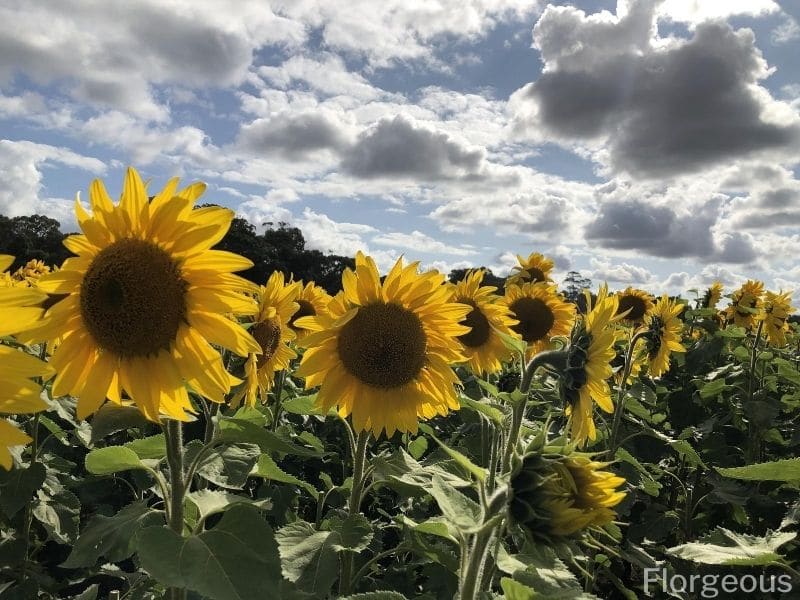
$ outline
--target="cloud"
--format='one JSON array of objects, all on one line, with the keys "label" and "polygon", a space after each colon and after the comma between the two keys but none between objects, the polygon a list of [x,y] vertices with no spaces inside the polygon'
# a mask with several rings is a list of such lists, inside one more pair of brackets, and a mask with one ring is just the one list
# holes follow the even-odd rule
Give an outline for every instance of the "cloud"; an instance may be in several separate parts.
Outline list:
[{"label": "cloud", "polygon": [[600,282],[610,282],[628,284],[645,284],[653,280],[653,274],[645,268],[625,263],[613,265],[609,262],[595,258],[590,258],[591,271],[589,276],[592,280]]},{"label": "cloud", "polygon": [[576,8],[548,6],[534,28],[534,46],[539,50],[545,65],[541,76],[514,93],[510,101],[516,134],[582,144],[604,151],[595,156],[616,172],[626,172],[635,177],[659,177],[696,172],[728,160],[771,152],[787,157],[800,148],[800,118],[787,104],[776,100],[758,83],[771,72],[756,45],[753,31],[746,29],[735,30],[720,21],[704,21],[695,27],[689,39],[655,37],[655,1],[641,0],[632,3],[628,12],[617,16],[604,12],[588,16]]},{"label": "cloud", "polygon": [[356,142],[348,151],[342,162],[343,169],[353,176],[366,179],[377,178],[412,178],[428,181],[451,179],[481,179],[485,177],[486,153],[482,148],[470,147],[453,139],[449,135],[417,125],[406,117],[399,115],[392,119],[382,119],[374,126],[361,133]]},{"label": "cloud", "polygon": [[771,40],[773,44],[785,44],[791,42],[800,38],[800,25],[791,15],[784,13],[783,16],[783,22],[771,31]]},{"label": "cloud", "polygon": [[689,0],[665,0],[658,8],[659,14],[663,15],[674,21],[693,24],[708,20],[726,19],[732,16],[746,15],[753,17],[768,15],[780,11],[780,6],[773,0],[725,0],[724,2]]},{"label": "cloud", "polygon": [[460,246],[454,246],[435,239],[417,230],[413,230],[410,234],[399,232],[391,232],[385,233],[372,237],[371,242],[379,245],[404,248],[410,249],[419,252],[465,256],[478,254],[476,250],[472,248]]},{"label": "cloud", "polygon": [[314,112],[280,113],[269,119],[259,119],[241,127],[236,146],[244,152],[257,155],[266,154],[276,154],[289,159],[299,159],[319,150],[340,150],[347,146],[348,138],[342,126],[334,116],[327,112],[315,111]]}]

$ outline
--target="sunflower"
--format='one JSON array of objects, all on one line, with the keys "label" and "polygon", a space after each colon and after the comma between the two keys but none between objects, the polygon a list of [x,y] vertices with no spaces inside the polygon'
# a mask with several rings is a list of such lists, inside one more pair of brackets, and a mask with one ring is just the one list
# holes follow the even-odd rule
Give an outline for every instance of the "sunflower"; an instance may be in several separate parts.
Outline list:
[{"label": "sunflower", "polygon": [[517,255],[518,265],[512,268],[512,273],[507,277],[507,286],[517,285],[521,285],[527,282],[534,283],[539,283],[552,281],[550,275],[554,267],[554,262],[539,253],[531,253],[526,260],[521,255]]},{"label": "sunflower", "polygon": [[603,469],[610,463],[594,462],[589,455],[575,453],[568,455],[545,455],[533,453],[527,455],[510,482],[512,492],[509,510],[512,520],[519,525],[537,542],[547,544],[561,538],[575,537],[589,527],[600,527],[614,521],[616,515],[613,508],[623,500],[626,494],[616,489],[625,483],[625,479]]},{"label": "sunflower", "polygon": [[684,305],[672,300],[665,294],[657,302],[652,312],[648,315],[646,325],[648,330],[645,335],[649,372],[652,377],[659,377],[669,369],[671,352],[685,353],[686,349],[681,343],[681,337],[683,329],[683,323],[678,316],[684,310]]},{"label": "sunflower", "polygon": [[51,272],[50,267],[40,260],[32,259],[23,266],[18,269],[12,276],[20,285],[28,286],[30,287],[34,286],[41,276]]},{"label": "sunflower", "polygon": [[[265,286],[260,288],[259,311],[254,325],[251,331],[253,336],[260,345],[261,354],[250,354],[245,365],[247,385],[245,386],[247,406],[255,406],[259,393],[264,400],[272,386],[276,372],[288,368],[292,359],[298,355],[289,347],[289,343],[295,339],[296,334],[290,326],[291,320],[298,310],[299,306],[297,299],[300,288],[300,282],[285,284],[283,272],[273,272]],[[238,396],[231,402],[232,406],[237,406],[242,397]]]},{"label": "sunflower", "polygon": [[[16,285],[12,284],[7,286],[0,286],[0,324],[0,337],[26,330],[38,324],[44,312],[40,305],[47,300],[47,295],[39,290],[25,286]],[[8,255],[0,255],[0,275],[7,276],[7,270],[15,259]]]},{"label": "sunflower", "polygon": [[750,329],[754,323],[755,311],[761,307],[761,298],[763,294],[763,288],[764,284],[760,281],[748,280],[737,290],[731,296],[731,301],[725,312],[726,319],[728,323],[732,322],[736,325],[746,329]]},{"label": "sunflower", "polygon": [[417,433],[418,419],[427,419],[460,408],[454,386],[459,380],[449,365],[466,359],[459,351],[458,336],[469,333],[469,328],[460,324],[470,311],[470,306],[450,302],[451,291],[444,284],[444,277],[436,271],[418,273],[418,262],[405,266],[400,258],[382,282],[374,260],[358,252],[355,270],[347,269],[342,276],[343,292],[330,303],[330,316],[303,317],[296,324],[312,331],[303,341],[306,351],[296,375],[305,378],[306,389],[320,386],[316,403],[325,410],[337,405],[340,416],[352,415],[353,428],[359,432],[367,430],[378,436],[383,430],[389,437],[396,431]]},{"label": "sunflower", "polygon": [[632,325],[639,325],[644,321],[646,316],[653,308],[653,304],[652,297],[647,292],[635,288],[629,287],[617,294],[619,303],[618,310],[618,314],[624,313],[629,310],[623,318],[623,322]]},{"label": "sunflower", "polygon": [[197,182],[177,192],[178,178],[174,178],[151,200],[137,171],[128,168],[119,204],[113,205],[101,180],[95,180],[90,187],[91,217],[76,198],[76,215],[83,234],[66,237],[64,245],[78,256],[65,261],[60,271],[41,277],[37,287],[50,294],[65,294],[45,314],[45,324],[31,335],[50,340],[62,339],[50,362],[57,372],[52,391],[54,396],[69,394],[79,397],[77,411],[79,419],[94,413],[107,398],[119,404],[123,390],[149,420],[157,421],[162,415],[188,421],[187,411],[193,411],[185,384],[204,397],[221,404],[236,379],[227,373],[215,344],[241,355],[260,352],[260,345],[238,324],[223,315],[228,314],[254,314],[258,306],[241,292],[255,291],[255,286],[231,273],[252,266],[251,261],[233,253],[210,249],[225,236],[234,215],[230,210],[214,206],[193,210],[193,205],[206,186]]},{"label": "sunflower", "polygon": [[501,303],[508,307],[511,317],[518,322],[510,328],[527,343],[526,357],[529,359],[538,352],[549,347],[550,339],[557,336],[569,336],[575,320],[575,305],[564,301],[555,291],[555,287],[542,283],[527,283],[508,287]]},{"label": "sunflower", "polygon": [[294,301],[298,304],[299,307],[289,320],[288,325],[295,333],[298,341],[309,333],[307,330],[297,327],[296,322],[300,318],[325,314],[332,297],[321,287],[312,282],[308,282],[303,287],[302,282],[298,282],[299,288],[298,294]]},{"label": "sunflower", "polygon": [[765,294],[762,310],[756,318],[763,323],[763,327],[766,331],[767,340],[769,344],[778,347],[786,346],[785,332],[789,330],[788,317],[795,309],[791,305],[791,292],[781,293],[778,294],[768,291]]},{"label": "sunflower", "polygon": [[510,316],[508,307],[500,302],[500,298],[494,294],[497,288],[490,286],[481,286],[485,271],[480,269],[469,272],[462,281],[452,286],[453,294],[452,301],[468,305],[471,310],[461,324],[472,329],[468,333],[458,337],[462,352],[467,359],[469,368],[480,376],[501,371],[502,363],[510,357],[511,352],[497,332],[510,336],[516,335],[510,328],[517,322]]},{"label": "sunflower", "polygon": [[616,353],[614,346],[617,336],[615,324],[620,318],[618,314],[618,298],[614,296],[606,296],[602,289],[597,301],[583,322],[573,330],[569,347],[566,368],[561,381],[560,392],[565,405],[565,411],[570,420],[571,433],[574,443],[581,446],[588,440],[596,440],[596,429],[593,417],[593,399],[604,412],[611,413],[614,409],[607,380],[612,375],[613,369],[611,365]]},{"label": "sunflower", "polygon": [[701,308],[715,308],[722,296],[723,286],[721,282],[715,281],[705,292],[701,301]]}]

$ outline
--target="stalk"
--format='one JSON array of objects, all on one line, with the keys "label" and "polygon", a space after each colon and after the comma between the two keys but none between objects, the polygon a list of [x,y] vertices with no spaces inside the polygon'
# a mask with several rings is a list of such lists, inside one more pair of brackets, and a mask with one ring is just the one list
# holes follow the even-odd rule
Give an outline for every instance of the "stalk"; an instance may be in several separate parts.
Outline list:
[{"label": "stalk", "polygon": [[[166,440],[167,460],[169,467],[169,498],[165,499],[170,507],[168,523],[170,529],[182,537],[184,526],[184,514],[183,503],[187,488],[184,478],[184,451],[182,435],[182,422],[171,419],[165,419],[163,425]],[[186,600],[186,590],[182,588],[168,588],[166,597],[172,600]]]},{"label": "stalk", "polygon": [[[752,403],[754,391],[756,375],[756,366],[758,350],[761,339],[764,321],[760,320],[756,331],[756,335],[751,352],[749,369],[748,388],[748,406]],[[752,462],[759,462],[760,458],[760,432],[754,425],[752,417],[748,423],[750,447],[750,458]]]},{"label": "stalk", "polygon": [[460,586],[459,600],[475,600],[480,592],[479,587],[492,540],[498,532],[498,528],[492,519],[505,507],[507,500],[507,491],[503,489],[490,499],[488,506],[483,515],[483,526],[475,535],[469,551],[469,555],[466,561],[466,566]]},{"label": "stalk", "polygon": [[618,400],[615,409],[611,432],[608,441],[608,448],[609,458],[612,460],[618,447],[617,441],[623,414],[624,414],[625,396],[627,389],[627,381],[630,375],[636,343],[642,338],[646,336],[646,330],[641,330],[632,336],[626,353],[622,379],[619,386],[618,395]]},{"label": "stalk", "polygon": [[[353,458],[353,467],[352,486],[348,504],[348,515],[352,516],[360,513],[360,506],[363,496],[366,462],[367,447],[370,436],[369,431],[365,430],[359,433],[356,442]],[[353,581],[352,573],[353,569],[353,552],[345,551],[342,556],[339,586],[340,595],[346,595],[350,593]]]}]

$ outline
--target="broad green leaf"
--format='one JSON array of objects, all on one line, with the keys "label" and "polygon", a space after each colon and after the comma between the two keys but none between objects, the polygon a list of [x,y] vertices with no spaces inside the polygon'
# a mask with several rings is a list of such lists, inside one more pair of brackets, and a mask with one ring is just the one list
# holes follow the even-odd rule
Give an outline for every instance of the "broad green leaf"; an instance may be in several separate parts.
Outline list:
[{"label": "broad green leaf", "polygon": [[0,508],[9,518],[13,516],[31,500],[36,491],[40,489],[46,478],[46,470],[43,464],[37,462],[27,468],[15,468],[8,471],[0,468]]},{"label": "broad green leaf", "polygon": [[124,444],[124,447],[128,448],[134,451],[140,459],[160,459],[166,456],[166,443],[164,433],[144,438],[133,440]]},{"label": "broad green leaf", "polygon": [[284,526],[275,535],[279,548],[283,575],[301,589],[312,593],[318,597],[326,597],[338,577],[339,569],[339,561],[332,537],[332,531],[317,531],[312,524],[304,521],[297,521]]},{"label": "broad green leaf", "polygon": [[536,592],[531,588],[508,577],[503,577],[500,583],[506,600],[535,600],[537,596]]},{"label": "broad green leaf", "polygon": [[480,526],[480,508],[478,504],[463,494],[438,475],[434,475],[429,493],[436,501],[444,517],[461,530],[471,530]]},{"label": "broad green leaf", "polygon": [[699,393],[701,398],[705,399],[715,397],[733,387],[726,384],[725,379],[717,379],[717,380],[706,383],[700,389]]},{"label": "broad green leaf", "polygon": [[428,448],[427,438],[420,436],[411,441],[408,445],[408,451],[414,458],[418,460],[424,455]]},{"label": "broad green leaf", "polygon": [[447,454],[457,462],[461,466],[481,481],[485,481],[487,474],[487,470],[476,465],[466,456],[462,453],[449,447],[441,441],[434,435],[433,438]]},{"label": "broad green leaf", "polygon": [[186,499],[196,506],[201,520],[206,518],[211,515],[223,512],[233,505],[239,503],[249,504],[261,509],[266,509],[270,508],[272,503],[270,499],[254,500],[248,497],[242,496],[219,490],[210,490],[206,489],[192,492],[186,495]]},{"label": "broad green leaf", "polygon": [[300,396],[291,399],[285,400],[281,403],[282,410],[288,413],[302,415],[316,415],[323,416],[331,414],[336,414],[333,409],[326,411],[316,405],[316,394]]},{"label": "broad green leaf", "polygon": [[719,526],[715,531],[696,542],[687,543],[668,549],[668,553],[690,561],[706,564],[754,566],[759,565],[767,565],[781,559],[781,555],[777,551],[780,546],[796,538],[796,532],[768,532],[766,536],[759,537],[743,534],[739,534]]},{"label": "broad green leaf", "polygon": [[725,468],[715,468],[719,473],[725,477],[751,481],[778,481],[787,482],[800,480],[800,458],[790,458],[771,462],[754,464],[741,467]]},{"label": "broad green leaf", "polygon": [[349,516],[343,520],[333,519],[328,523],[332,533],[333,549],[338,552],[344,551],[361,552],[367,548],[373,537],[373,529],[371,524],[367,518],[360,514]]},{"label": "broad green leaf", "polygon": [[458,539],[459,533],[457,529],[445,519],[441,517],[434,517],[422,522],[418,523],[402,514],[400,518],[402,523],[417,532],[438,536],[458,544]]},{"label": "broad green leaf", "polygon": [[71,492],[65,489],[47,500],[40,498],[33,508],[33,516],[40,522],[47,532],[50,539],[62,544],[73,544],[78,535],[78,529],[80,517],[80,500]]},{"label": "broad green leaf", "polygon": [[103,405],[94,415],[91,420],[91,443],[93,444],[109,435],[132,428],[136,428],[145,430],[151,426],[138,408],[131,406],[120,406],[109,402]]},{"label": "broad green leaf", "polygon": [[57,439],[62,443],[69,446],[69,441],[67,433],[56,423],[45,415],[40,413],[39,419],[39,423],[47,429]]},{"label": "broad green leaf", "polygon": [[[239,443],[213,449],[201,461],[197,474],[218,486],[231,489],[242,489],[246,482],[260,454],[260,449],[256,444]],[[187,462],[191,459],[191,455],[187,452]]]},{"label": "broad green leaf", "polygon": [[314,486],[294,476],[283,471],[268,454],[261,454],[258,458],[256,465],[250,475],[256,477],[296,485],[304,489],[315,498],[318,493]]},{"label": "broad green leaf", "polygon": [[137,548],[143,569],[165,586],[187,588],[213,600],[248,600],[278,595],[282,583],[280,558],[275,537],[271,528],[255,508],[240,503],[226,511],[216,527],[199,535],[183,538],[166,527],[147,527],[137,534]]},{"label": "broad green leaf", "polygon": [[497,425],[501,425],[505,419],[505,415],[501,409],[491,406],[488,402],[482,401],[477,401],[463,394],[459,398],[462,408],[466,407],[485,416]]},{"label": "broad green leaf", "polygon": [[691,466],[697,466],[706,467],[706,466],[702,459],[687,440],[673,440],[668,443],[679,455],[685,459],[687,464]]},{"label": "broad green leaf", "polygon": [[131,556],[135,550],[133,544],[134,536],[141,528],[156,525],[164,522],[163,512],[148,508],[145,501],[137,501],[125,507],[112,517],[97,515],[90,520],[79,536],[68,557],[61,566],[66,568],[93,567],[99,558],[103,557],[112,562],[118,562]]},{"label": "broad green leaf", "polygon": [[216,440],[220,442],[235,443],[246,443],[257,444],[264,453],[275,452],[310,457],[318,457],[323,454],[314,449],[307,448],[283,439],[277,434],[246,420],[232,419],[220,419],[219,424],[219,429]]},{"label": "broad green leaf", "polygon": [[122,446],[112,446],[93,450],[86,455],[85,464],[87,471],[96,475],[107,475],[122,471],[139,469],[146,470],[146,465],[142,463],[138,455],[132,449]]}]

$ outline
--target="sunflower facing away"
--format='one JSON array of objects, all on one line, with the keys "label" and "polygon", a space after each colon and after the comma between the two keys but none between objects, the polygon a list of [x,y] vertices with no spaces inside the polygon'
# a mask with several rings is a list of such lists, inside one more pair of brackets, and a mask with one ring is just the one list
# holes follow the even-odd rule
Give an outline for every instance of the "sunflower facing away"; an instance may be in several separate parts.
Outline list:
[{"label": "sunflower facing away", "polygon": [[[38,412],[48,407],[40,397],[41,385],[31,380],[35,377],[49,377],[52,373],[51,368],[44,362],[22,351],[0,344],[0,414],[29,414]],[[34,289],[25,287],[0,287],[0,337],[9,335],[34,324],[42,315],[44,311],[39,306],[46,298],[45,294]],[[8,448],[29,443],[32,439],[6,419],[0,418],[0,465],[7,470],[12,467],[12,458]],[[13,257],[0,254],[0,272],[4,272],[13,263]]]},{"label": "sunflower facing away", "polygon": [[306,389],[321,386],[317,396],[317,404],[326,410],[336,405],[342,418],[351,415],[355,431],[369,430],[377,437],[384,430],[389,437],[396,431],[417,433],[418,419],[427,419],[460,408],[454,387],[458,380],[449,364],[463,361],[457,337],[469,333],[469,328],[460,324],[470,311],[470,306],[450,302],[451,290],[444,284],[444,277],[435,270],[419,274],[417,262],[404,266],[400,258],[382,282],[375,261],[358,252],[355,271],[348,269],[342,274],[343,292],[330,303],[330,316],[305,317],[297,321],[298,326],[313,330],[302,342],[307,349],[296,375],[305,378]]},{"label": "sunflower facing away", "polygon": [[618,313],[627,313],[623,318],[623,322],[632,325],[638,325],[644,322],[646,316],[653,308],[653,302],[650,294],[642,290],[631,287],[627,287],[624,291],[617,293],[619,304],[618,309]]},{"label": "sunflower facing away", "polygon": [[508,307],[512,318],[518,322],[510,328],[527,343],[526,358],[530,359],[535,354],[548,347],[551,338],[559,336],[569,336],[575,320],[575,305],[565,301],[556,293],[555,288],[544,283],[527,283],[522,285],[509,286],[501,303]]},{"label": "sunflower facing away", "polygon": [[521,255],[517,255],[518,265],[512,268],[512,272],[507,279],[507,286],[517,285],[521,285],[525,283],[542,283],[551,281],[550,275],[554,267],[554,262],[539,253],[531,253],[526,260]]},{"label": "sunflower facing away", "polygon": [[462,352],[467,359],[469,368],[479,376],[497,372],[502,369],[502,363],[510,357],[511,352],[497,332],[511,336],[515,335],[511,328],[517,322],[511,317],[507,306],[499,302],[500,298],[494,294],[496,288],[492,286],[481,286],[485,271],[475,270],[468,273],[463,280],[452,286],[453,294],[452,301],[468,305],[471,310],[461,324],[470,328],[470,332],[457,337],[462,346]]},{"label": "sunflower facing away", "polygon": [[782,347],[786,345],[785,332],[789,330],[788,317],[795,309],[791,305],[790,299],[792,292],[780,293],[775,293],[767,291],[764,298],[762,310],[756,318],[763,322],[763,326],[769,344],[776,347]]},{"label": "sunflower facing away", "polygon": [[46,312],[44,325],[30,335],[44,339],[61,340],[50,362],[57,372],[51,393],[56,396],[68,394],[79,397],[77,412],[80,419],[96,411],[107,398],[119,404],[123,390],[149,420],[157,421],[162,415],[187,421],[192,410],[186,385],[204,397],[221,404],[237,379],[227,373],[215,344],[241,355],[260,352],[260,345],[237,323],[223,316],[227,314],[254,314],[257,309],[255,302],[240,292],[255,292],[255,286],[231,273],[252,266],[251,261],[233,253],[210,249],[226,234],[235,213],[221,207],[192,208],[206,186],[197,182],[177,192],[178,178],[173,179],[151,200],[137,171],[128,168],[119,204],[114,205],[100,179],[90,185],[91,216],[76,197],[76,216],[83,234],[68,237],[63,244],[78,256],[65,261],[60,271],[41,277],[38,286],[47,293],[66,295]]},{"label": "sunflower facing away", "polygon": [[657,301],[653,310],[648,316],[646,324],[647,328],[646,341],[648,368],[651,376],[658,377],[669,370],[671,352],[683,353],[687,349],[680,343],[683,329],[683,322],[677,317],[684,310],[684,305],[672,300],[665,294]]},{"label": "sunflower facing away", "polygon": [[715,281],[705,292],[701,301],[701,308],[715,308],[722,296],[723,286],[721,282]]},{"label": "sunflower facing away", "polygon": [[307,330],[297,327],[296,322],[298,319],[309,316],[323,315],[327,313],[329,304],[332,298],[322,287],[318,286],[312,282],[308,282],[303,287],[302,282],[298,282],[299,287],[299,292],[295,300],[299,307],[288,322],[289,327],[295,332],[298,341],[302,340],[309,332]]},{"label": "sunflower facing away", "polygon": [[[289,343],[295,339],[295,333],[290,326],[290,322],[299,307],[297,299],[300,287],[300,282],[285,284],[283,272],[273,272],[266,285],[260,289],[259,311],[251,333],[260,346],[261,354],[250,354],[245,365],[246,379],[246,401],[249,406],[255,406],[259,393],[265,401],[267,392],[271,389],[276,372],[288,368],[292,359],[298,355],[289,347]],[[237,406],[241,398],[237,397],[231,404]]]},{"label": "sunflower facing away", "polygon": [[761,300],[764,290],[764,285],[761,281],[748,280],[737,290],[732,294],[730,303],[725,312],[726,319],[728,323],[732,322],[736,325],[748,329],[752,327],[756,315],[755,310],[761,308]]},{"label": "sunflower facing away", "polygon": [[608,296],[601,290],[598,300],[585,319],[573,332],[568,352],[566,369],[561,382],[560,390],[570,424],[572,439],[577,445],[583,445],[588,440],[596,440],[596,429],[593,417],[593,399],[604,412],[611,413],[614,409],[607,380],[612,375],[613,369],[611,363],[615,356],[614,344],[617,337],[615,323],[621,318],[618,314],[618,297]]}]

